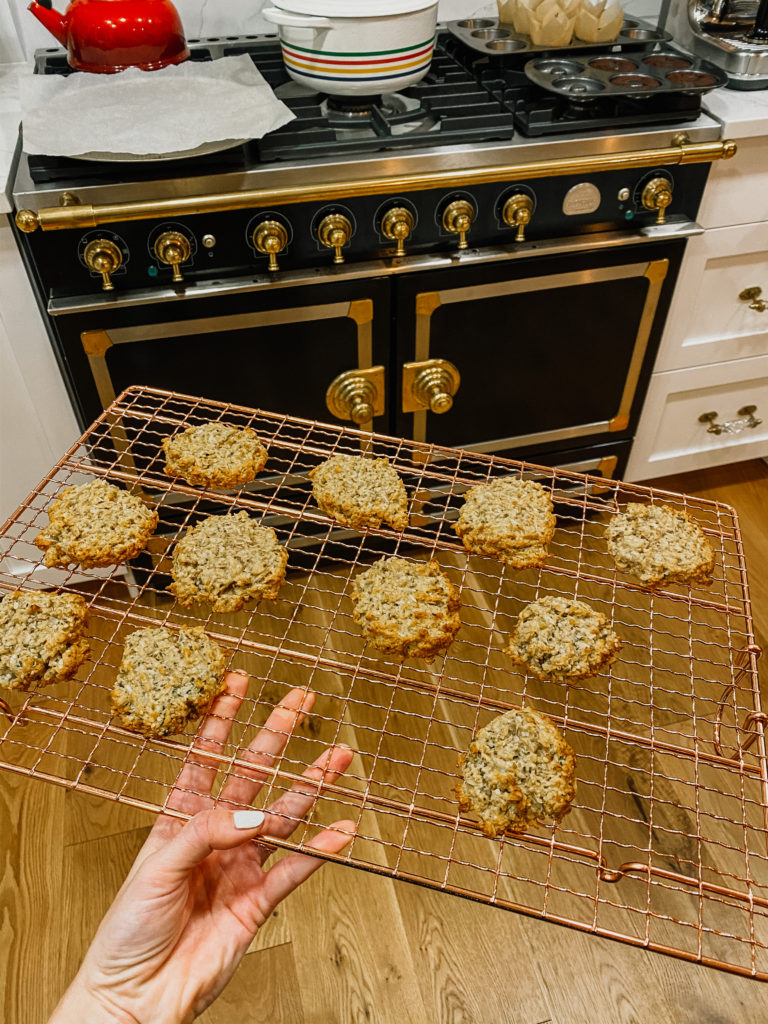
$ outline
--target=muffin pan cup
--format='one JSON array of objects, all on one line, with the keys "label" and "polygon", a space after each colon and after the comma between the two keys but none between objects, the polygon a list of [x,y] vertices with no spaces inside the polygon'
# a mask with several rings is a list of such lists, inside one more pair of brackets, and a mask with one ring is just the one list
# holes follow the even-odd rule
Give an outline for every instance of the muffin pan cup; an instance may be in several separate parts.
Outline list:
[{"label": "muffin pan cup", "polygon": [[533,83],[555,94],[566,97],[572,101],[632,96],[637,98],[674,94],[705,93],[726,84],[728,76],[713,64],[688,54],[668,48],[641,54],[614,53],[607,55],[598,51],[564,57],[541,57],[528,61],[524,67],[525,74]]},{"label": "muffin pan cup", "polygon": [[626,19],[618,36],[613,40],[603,43],[586,42],[574,37],[566,47],[554,47],[534,44],[529,35],[516,32],[511,24],[502,23],[493,18],[468,18],[449,22],[446,28],[470,48],[486,55],[501,56],[542,52],[567,52],[573,50],[609,50],[618,46],[623,50],[646,50],[671,39],[671,34],[658,28],[652,24],[638,19]]}]

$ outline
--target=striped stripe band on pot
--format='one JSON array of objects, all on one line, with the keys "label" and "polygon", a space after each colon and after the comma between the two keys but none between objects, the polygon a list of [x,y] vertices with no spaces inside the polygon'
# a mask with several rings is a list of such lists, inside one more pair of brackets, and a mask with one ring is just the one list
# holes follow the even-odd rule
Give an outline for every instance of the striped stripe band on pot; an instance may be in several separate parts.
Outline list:
[{"label": "striped stripe band on pot", "polygon": [[372,92],[376,90],[376,84],[420,75],[433,59],[434,38],[415,45],[398,49],[349,53],[341,52],[326,52],[281,42],[284,61],[292,76],[306,79],[307,83],[322,89],[323,82],[367,83]]}]

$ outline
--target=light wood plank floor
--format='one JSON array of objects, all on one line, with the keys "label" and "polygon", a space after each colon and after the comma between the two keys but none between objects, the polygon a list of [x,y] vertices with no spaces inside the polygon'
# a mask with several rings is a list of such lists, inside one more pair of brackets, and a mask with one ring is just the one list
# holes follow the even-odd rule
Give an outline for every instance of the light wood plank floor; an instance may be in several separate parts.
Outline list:
[{"label": "light wood plank floor", "polygon": [[[768,986],[439,893],[327,864],[312,880],[286,901],[257,939],[230,986],[202,1019],[208,1024],[326,1024],[368,1022],[376,1024],[638,1024],[764,1024],[768,1019]],[[0,1018],[3,1024],[42,1024],[80,961],[94,931],[148,831],[152,817],[137,810],[6,774],[0,780]],[[663,487],[730,502],[739,510],[747,555],[758,639],[768,645],[768,468],[756,461],[653,482]]]}]

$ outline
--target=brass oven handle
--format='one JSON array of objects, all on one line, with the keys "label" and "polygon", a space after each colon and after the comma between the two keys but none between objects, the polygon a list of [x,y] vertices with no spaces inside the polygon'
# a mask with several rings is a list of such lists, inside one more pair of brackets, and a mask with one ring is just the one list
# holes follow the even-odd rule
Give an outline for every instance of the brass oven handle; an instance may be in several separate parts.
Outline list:
[{"label": "brass oven handle", "polygon": [[[531,161],[523,163],[395,175],[387,177],[353,179],[323,184],[324,201],[332,202],[355,197],[444,188],[454,188],[538,178],[547,178],[672,165],[703,163],[732,158],[738,149],[732,140],[700,143],[686,143],[677,133],[669,146],[631,152],[601,153],[588,156]],[[23,232],[34,232],[39,226],[43,231],[90,227],[122,221],[166,218],[269,207],[315,201],[318,195],[315,181],[305,184],[163,199],[159,198],[95,206],[87,203],[18,211],[15,224]]]},{"label": "brass oven handle", "polygon": [[253,233],[252,237],[253,245],[258,252],[268,256],[268,270],[274,272],[279,270],[277,255],[284,250],[288,242],[288,232],[281,222],[273,220],[264,220],[259,223]]},{"label": "brass oven handle", "polygon": [[334,249],[333,264],[341,264],[345,261],[341,250],[343,246],[348,244],[353,234],[353,228],[349,219],[341,214],[330,214],[321,221],[316,235],[323,246]]},{"label": "brass oven handle", "polygon": [[453,407],[453,398],[460,385],[460,374],[456,366],[447,360],[432,359],[421,362],[403,364],[403,412],[410,412],[427,409],[436,414],[444,414]]},{"label": "brass oven handle", "polygon": [[86,245],[83,255],[84,262],[91,271],[102,275],[102,290],[107,291],[115,290],[110,276],[123,264],[123,256],[119,247],[110,240],[101,238],[93,240]]},{"label": "brass oven handle", "polygon": [[448,231],[459,235],[458,249],[465,249],[469,246],[466,237],[475,218],[476,212],[474,207],[469,201],[460,199],[449,203],[443,212],[442,219],[443,227]]},{"label": "brass oven handle", "polygon": [[749,303],[749,308],[760,313],[765,312],[768,307],[768,302],[760,297],[762,290],[760,286],[754,286],[742,290],[739,294],[739,299]]},{"label": "brass oven handle", "polygon": [[413,229],[415,222],[414,217],[410,210],[404,207],[394,207],[387,212],[381,222],[381,230],[385,237],[396,242],[395,257],[406,256],[405,243]]},{"label": "brass oven handle", "polygon": [[718,413],[714,411],[705,413],[699,416],[699,423],[709,423],[707,432],[717,435],[724,434],[733,434],[741,432],[746,429],[754,429],[762,423],[761,419],[754,417],[757,405],[745,405],[738,410],[739,419],[718,423],[716,421]]},{"label": "brass oven handle", "polygon": [[191,255],[191,245],[188,238],[182,232],[168,231],[159,236],[154,245],[154,252],[159,262],[172,266],[172,281],[180,283],[183,279],[180,266],[188,261]]},{"label": "brass oven handle", "polygon": [[505,203],[502,212],[503,221],[509,226],[517,228],[515,241],[524,242],[525,229],[531,220],[533,212],[533,201],[530,196],[524,193],[517,193],[509,198]]},{"label": "brass oven handle", "polygon": [[351,420],[359,426],[372,420],[374,416],[384,415],[385,410],[385,373],[383,365],[364,369],[352,370],[341,374],[332,381],[326,392],[326,405],[332,415],[343,420]]},{"label": "brass oven handle", "polygon": [[651,180],[644,188],[641,197],[642,205],[648,210],[657,212],[657,224],[664,224],[666,219],[666,210],[672,201],[672,184],[670,180],[664,177],[658,177]]}]

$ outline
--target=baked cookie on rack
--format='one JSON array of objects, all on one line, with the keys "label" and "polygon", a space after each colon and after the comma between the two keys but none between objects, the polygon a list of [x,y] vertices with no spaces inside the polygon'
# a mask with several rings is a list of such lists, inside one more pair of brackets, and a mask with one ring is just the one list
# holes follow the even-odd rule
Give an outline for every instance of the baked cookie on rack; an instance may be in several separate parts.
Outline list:
[{"label": "baked cookie on rack", "polygon": [[605,531],[608,549],[618,568],[633,575],[644,585],[654,587],[670,583],[709,584],[714,567],[714,551],[700,527],[683,511],[664,505],[628,503],[625,512],[612,518]]},{"label": "baked cookie on rack", "polygon": [[169,476],[183,478],[189,485],[222,489],[235,488],[251,482],[263,468],[267,460],[268,452],[253,429],[246,427],[237,427],[216,421],[191,427],[162,441],[166,459],[166,471]]},{"label": "baked cookie on rack", "polygon": [[515,477],[501,477],[484,484],[475,486],[467,492],[454,529],[469,551],[498,558],[515,569],[541,565],[548,555],[547,546],[552,538],[556,522],[550,496],[540,484]]},{"label": "baked cookie on rack", "polygon": [[16,591],[8,594],[0,602],[0,685],[17,690],[27,690],[34,684],[48,685],[69,679],[89,656],[89,645],[83,635],[88,613],[86,601],[80,595],[51,593],[43,591],[28,592]]},{"label": "baked cookie on rack", "polygon": [[152,738],[182,731],[188,722],[199,717],[223,688],[224,654],[200,627],[182,628],[177,631],[161,627],[150,627],[132,632],[125,641],[123,656],[111,695],[115,724]]},{"label": "baked cookie on rack", "polygon": [[538,678],[564,682],[592,677],[601,669],[615,662],[623,642],[610,628],[608,619],[585,603],[568,597],[546,596],[527,605],[519,614],[516,627],[505,650],[515,662],[529,670]]},{"label": "baked cookie on rack", "polygon": [[66,566],[74,564],[84,567],[103,567],[128,561],[140,552],[154,532],[158,522],[158,514],[136,496],[101,479],[96,479],[86,484],[67,487],[49,508],[49,523],[35,539],[35,544],[45,552],[45,565],[50,566]]},{"label": "baked cookie on rack", "polygon": [[422,658],[429,662],[451,644],[461,624],[459,613],[460,603],[458,590],[442,572],[436,561],[416,562],[393,556],[382,558],[356,577],[352,585],[352,596],[355,603],[354,618],[368,641],[380,652],[402,658]]},{"label": "baked cookie on rack", "polygon": [[378,528],[385,522],[396,530],[405,530],[408,525],[407,494],[402,480],[387,458],[374,459],[345,454],[336,454],[313,469],[309,475],[313,482],[313,495],[319,507],[339,522],[355,529]]},{"label": "baked cookie on rack", "polygon": [[491,836],[524,831],[530,826],[542,825],[551,820],[558,824],[570,808],[576,793],[574,752],[552,721],[546,716],[529,709],[513,709],[495,718],[472,738],[467,752],[459,757],[460,778],[455,790],[462,811],[476,814],[486,835]]},{"label": "baked cookie on rack", "polygon": [[245,510],[233,515],[211,516],[187,530],[173,550],[171,573],[174,582],[168,588],[182,605],[190,606],[199,601],[209,602],[216,612],[237,612],[248,602],[275,599],[284,580],[288,553],[279,543],[274,530],[260,526]]}]

